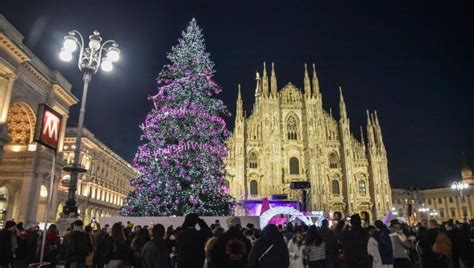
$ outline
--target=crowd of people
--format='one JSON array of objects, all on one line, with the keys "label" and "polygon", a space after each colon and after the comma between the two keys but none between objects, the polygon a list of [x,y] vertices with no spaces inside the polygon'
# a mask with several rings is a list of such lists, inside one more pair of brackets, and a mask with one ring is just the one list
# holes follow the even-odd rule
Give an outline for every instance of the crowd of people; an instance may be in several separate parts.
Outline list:
[{"label": "crowd of people", "polygon": [[[128,221],[124,226],[120,221],[110,226],[85,226],[81,220],[76,220],[64,235],[60,236],[57,227],[53,224],[47,229],[44,259],[52,267],[60,264],[70,268],[83,267],[104,267],[108,268],[125,267],[152,268],[286,268],[383,268],[439,268],[474,268],[474,220],[463,223],[451,220],[438,224],[436,220],[423,220],[415,226],[410,226],[395,219],[386,224],[378,220],[372,225],[363,224],[359,215],[355,214],[347,221],[341,220],[330,226],[329,220],[323,220],[320,226],[293,225],[291,222],[284,226],[269,224],[262,231],[249,224],[243,227],[239,217],[228,217],[227,226],[221,226],[219,222],[208,226],[205,221],[195,214],[190,214],[185,217],[184,223],[175,229],[172,225],[166,229],[161,223],[150,226],[135,226]],[[0,267],[26,267],[38,261],[42,232],[35,227],[25,230],[20,222],[7,221],[0,233]]]}]

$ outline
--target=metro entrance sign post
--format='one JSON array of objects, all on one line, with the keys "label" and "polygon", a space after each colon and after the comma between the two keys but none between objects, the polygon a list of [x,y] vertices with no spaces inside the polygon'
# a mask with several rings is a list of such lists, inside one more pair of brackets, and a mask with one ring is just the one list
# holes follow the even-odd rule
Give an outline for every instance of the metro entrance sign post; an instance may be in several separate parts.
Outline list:
[{"label": "metro entrance sign post", "polygon": [[50,182],[48,196],[48,201],[46,207],[46,209],[41,247],[39,268],[43,263],[44,250],[45,246],[47,226],[49,216],[51,207],[53,187],[54,183],[56,155],[60,137],[61,137],[60,133],[62,122],[62,116],[57,112],[50,107],[45,104],[40,104],[38,110],[38,119],[36,123],[34,141],[47,147],[52,149],[53,153],[52,164],[50,176]]}]

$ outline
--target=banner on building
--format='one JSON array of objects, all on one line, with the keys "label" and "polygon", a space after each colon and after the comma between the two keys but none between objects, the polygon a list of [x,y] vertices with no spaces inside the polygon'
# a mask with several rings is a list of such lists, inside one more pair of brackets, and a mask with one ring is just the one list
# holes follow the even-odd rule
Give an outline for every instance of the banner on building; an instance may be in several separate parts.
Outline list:
[{"label": "banner on building", "polygon": [[35,141],[48,147],[56,151],[59,143],[61,127],[62,123],[62,116],[46,104],[40,104],[38,109],[34,140]]}]

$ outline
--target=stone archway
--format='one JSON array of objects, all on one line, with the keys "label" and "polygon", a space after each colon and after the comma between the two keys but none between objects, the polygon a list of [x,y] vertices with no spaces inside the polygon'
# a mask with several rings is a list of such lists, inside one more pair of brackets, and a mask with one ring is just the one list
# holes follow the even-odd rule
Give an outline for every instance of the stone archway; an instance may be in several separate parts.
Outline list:
[{"label": "stone archway", "polygon": [[273,207],[266,211],[262,214],[260,216],[260,228],[263,229],[274,216],[282,214],[290,215],[301,220],[302,221],[307,225],[313,225],[313,223],[309,217],[305,216],[302,212],[291,207]]}]

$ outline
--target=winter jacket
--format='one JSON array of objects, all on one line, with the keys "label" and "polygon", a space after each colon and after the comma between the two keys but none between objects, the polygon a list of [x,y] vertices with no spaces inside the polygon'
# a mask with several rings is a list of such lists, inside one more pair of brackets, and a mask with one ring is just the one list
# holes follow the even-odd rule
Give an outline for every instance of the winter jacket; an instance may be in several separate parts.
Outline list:
[{"label": "winter jacket", "polygon": [[243,267],[241,268],[247,267],[247,259],[251,248],[251,244],[249,240],[241,233],[240,229],[235,227],[231,227],[230,229],[218,238],[210,252],[211,267],[215,267],[238,268]]},{"label": "winter jacket", "polygon": [[387,265],[392,264],[394,263],[393,256],[392,243],[389,234],[389,230],[386,228],[384,228],[379,231],[376,232],[376,238],[378,243],[379,251],[382,260],[382,264]]},{"label": "winter jacket", "polygon": [[178,268],[202,268],[204,263],[205,255],[204,250],[206,241],[212,234],[208,226],[202,223],[201,229],[197,231],[194,227],[187,228],[178,233],[177,238],[178,264]]},{"label": "winter jacket", "polygon": [[65,255],[66,261],[84,263],[86,256],[92,252],[92,246],[88,237],[86,233],[82,231],[76,230],[69,233],[64,237],[64,245]]},{"label": "winter jacket", "polygon": [[8,266],[8,264],[12,262],[13,258],[12,242],[12,238],[13,234],[11,231],[4,229],[0,231],[0,266]]},{"label": "winter jacket", "polygon": [[271,245],[260,239],[258,239],[255,243],[249,254],[248,259],[248,267],[253,268],[287,268],[289,265],[289,255],[288,250],[285,243],[283,242],[280,244],[273,244],[273,247],[263,256],[259,263],[259,259],[270,246]]},{"label": "winter jacket", "polygon": [[298,246],[298,245],[297,241],[296,244],[293,239],[291,239],[288,244],[289,258],[290,256],[290,263],[289,267],[292,268],[304,268],[304,264],[303,260],[304,256],[304,252],[305,246],[303,245]]},{"label": "winter jacket", "polygon": [[357,267],[364,268],[369,266],[369,259],[367,251],[367,246],[369,235],[367,231],[360,226],[354,226],[350,229],[346,230],[342,233],[341,240],[343,247],[343,257],[344,267]]},{"label": "winter jacket", "polygon": [[373,237],[370,237],[368,241],[367,250],[369,255],[372,256],[372,268],[379,268],[383,267],[382,262],[381,256],[380,256],[378,244],[377,240]]}]

